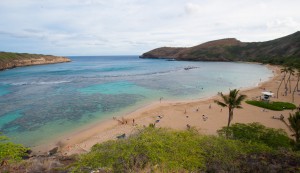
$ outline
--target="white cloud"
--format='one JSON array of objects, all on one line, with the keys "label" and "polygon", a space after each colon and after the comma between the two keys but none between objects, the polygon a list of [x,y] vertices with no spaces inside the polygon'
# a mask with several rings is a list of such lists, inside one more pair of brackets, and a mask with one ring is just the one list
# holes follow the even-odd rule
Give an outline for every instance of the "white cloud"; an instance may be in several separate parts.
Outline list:
[{"label": "white cloud", "polygon": [[203,42],[226,37],[235,37],[243,41],[262,41],[272,39],[292,33],[299,29],[300,17],[298,13],[300,1],[292,0],[285,2],[278,0],[234,0],[230,1],[214,0],[179,0],[175,1],[169,0],[160,1],[156,0],[149,1],[143,0],[113,0],[109,1],[99,0],[22,0],[0,0],[0,37],[1,51],[15,51],[68,55],[134,54],[140,54],[151,49],[161,46],[192,46]]}]

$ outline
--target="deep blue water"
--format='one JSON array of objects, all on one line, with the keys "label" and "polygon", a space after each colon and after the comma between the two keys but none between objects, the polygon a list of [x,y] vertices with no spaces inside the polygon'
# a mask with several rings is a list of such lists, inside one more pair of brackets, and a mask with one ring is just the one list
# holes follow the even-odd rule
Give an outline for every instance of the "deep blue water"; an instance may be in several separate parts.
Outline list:
[{"label": "deep blue water", "polygon": [[[266,80],[272,76],[272,72],[262,65],[241,63],[215,62],[195,62],[158,60],[152,59],[140,59],[136,56],[95,56],[91,57],[70,57],[73,62],[67,63],[35,66],[21,67],[0,72],[0,131],[9,136],[13,141],[22,143],[29,146],[35,145],[43,143],[46,139],[54,138],[95,121],[100,121],[119,114],[122,112],[135,109],[142,105],[155,101],[162,97],[166,100],[195,99],[214,95],[218,92],[227,92],[229,88],[237,88],[254,86],[262,80]],[[187,67],[195,67],[186,71]]]}]

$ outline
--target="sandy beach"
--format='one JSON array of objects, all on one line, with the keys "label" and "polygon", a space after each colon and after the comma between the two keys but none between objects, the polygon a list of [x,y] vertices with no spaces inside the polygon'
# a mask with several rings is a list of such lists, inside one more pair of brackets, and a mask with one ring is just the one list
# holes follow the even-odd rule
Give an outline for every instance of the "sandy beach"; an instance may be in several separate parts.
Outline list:
[{"label": "sandy beach", "polygon": [[[88,152],[94,144],[110,140],[116,140],[118,135],[126,134],[126,137],[151,123],[155,123],[157,127],[162,127],[183,130],[187,128],[187,125],[194,127],[202,134],[215,135],[217,130],[227,125],[228,117],[228,109],[217,105],[214,100],[221,98],[217,95],[209,98],[192,101],[180,101],[175,102],[167,101],[163,99],[123,116],[113,118],[110,120],[96,124],[76,132],[69,134],[46,145],[36,147],[32,148],[35,153],[41,153],[48,151],[58,145],[61,153],[65,155]],[[268,127],[284,129],[290,136],[291,133],[283,122],[272,118],[272,116],[278,116],[282,114],[286,119],[292,111],[291,110],[279,111],[264,110],[264,109],[244,103],[242,105],[243,109],[235,109],[234,113],[234,117],[231,123],[245,123],[258,122]],[[248,100],[256,99],[260,97],[262,91],[271,91],[275,94],[271,101],[281,101],[292,102],[292,94],[288,92],[288,96],[281,96],[284,91],[284,87],[282,84],[279,94],[279,98],[275,98],[277,89],[283,74],[280,73],[280,67],[267,65],[273,72],[274,76],[267,81],[259,84],[259,86],[253,88],[241,89],[240,93],[247,95]],[[297,107],[300,103],[299,91],[295,95],[295,99],[294,103]],[[297,80],[296,77],[292,77],[292,86],[295,86]]]}]

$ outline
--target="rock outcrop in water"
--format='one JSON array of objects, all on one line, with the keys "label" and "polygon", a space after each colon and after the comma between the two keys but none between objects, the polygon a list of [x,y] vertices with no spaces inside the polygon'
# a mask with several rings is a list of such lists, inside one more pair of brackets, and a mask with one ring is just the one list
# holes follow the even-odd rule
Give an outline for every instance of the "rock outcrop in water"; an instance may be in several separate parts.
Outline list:
[{"label": "rock outcrop in water", "polygon": [[61,63],[65,62],[69,62],[71,61],[70,59],[65,57],[48,55],[34,54],[20,53],[16,53],[0,52],[0,70],[3,70],[17,67],[35,65],[48,64]]},{"label": "rock outcrop in water", "polygon": [[283,59],[291,58],[300,59],[300,31],[295,33],[284,37],[269,41],[263,42],[242,42],[236,39],[232,38],[217,40],[204,43],[193,47],[185,48],[181,48],[163,47],[152,50],[143,54],[140,58],[162,58],[180,60],[205,61],[254,61],[259,62],[274,61],[274,59],[279,62]]}]

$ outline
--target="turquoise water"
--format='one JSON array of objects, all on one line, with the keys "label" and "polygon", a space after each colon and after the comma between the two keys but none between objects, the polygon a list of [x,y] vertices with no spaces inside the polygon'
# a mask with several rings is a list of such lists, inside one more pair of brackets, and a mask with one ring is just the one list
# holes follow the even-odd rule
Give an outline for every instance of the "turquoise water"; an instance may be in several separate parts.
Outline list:
[{"label": "turquoise water", "polygon": [[[22,143],[28,146],[32,146],[44,143],[48,139],[59,137],[63,134],[84,126],[93,122],[104,120],[120,114],[125,111],[136,109],[141,106],[157,100],[162,97],[166,100],[197,99],[214,95],[218,92],[227,92],[229,89],[256,86],[260,81],[267,80],[273,73],[264,66],[255,64],[220,62],[196,62],[157,60],[151,59],[140,59],[136,56],[96,56],[94,57],[70,57],[73,62],[67,63],[24,67],[12,69],[0,72],[0,131],[9,136],[13,141]],[[192,69],[186,70],[187,67],[193,67]]]}]

